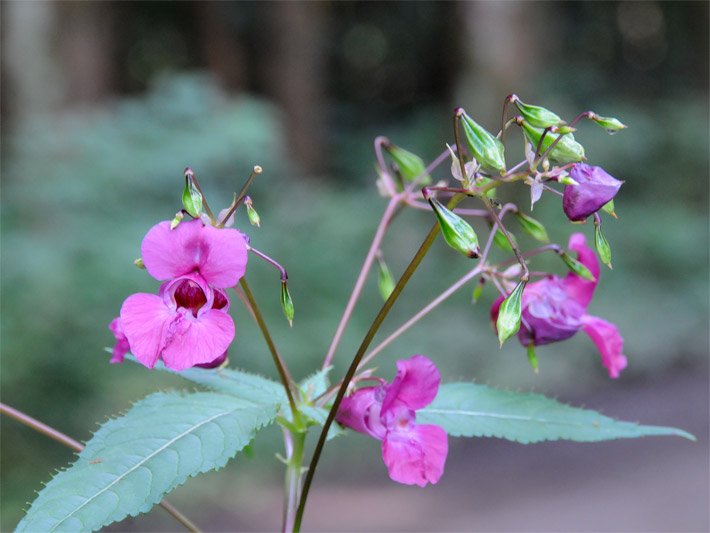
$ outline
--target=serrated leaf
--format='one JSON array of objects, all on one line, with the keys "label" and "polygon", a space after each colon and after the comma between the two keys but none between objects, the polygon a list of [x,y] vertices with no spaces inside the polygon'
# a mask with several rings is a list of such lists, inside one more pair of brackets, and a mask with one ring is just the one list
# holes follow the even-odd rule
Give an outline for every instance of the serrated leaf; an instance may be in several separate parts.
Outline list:
[{"label": "serrated leaf", "polygon": [[451,383],[442,385],[434,402],[426,408],[417,411],[417,422],[440,425],[449,435],[467,437],[497,437],[526,444],[548,440],[569,440],[587,442],[647,436],[679,436],[695,441],[691,434],[676,428],[656,426],[645,426],[634,423],[614,420],[595,411],[572,407],[538,394],[503,391],[472,383]]},{"label": "serrated leaf", "polygon": [[[322,407],[305,405],[300,408],[302,414],[309,418],[314,424],[321,427],[324,425],[328,415],[329,409]],[[345,433],[345,429],[337,423],[333,423],[330,427],[327,436],[327,440],[329,440]]]},{"label": "serrated leaf", "polygon": [[299,387],[306,397],[312,399],[316,398],[326,392],[330,384],[328,377],[329,372],[333,369],[331,365],[326,368],[318,371],[304,379],[299,385]]},{"label": "serrated leaf", "polygon": [[17,531],[93,531],[109,524],[147,511],[169,492],[192,476],[222,467],[252,440],[257,430],[273,421],[277,407],[248,401],[228,395],[211,392],[190,393],[160,392],[151,395],[137,403],[124,415],[104,423],[89,441],[74,464],[54,477],[41,492],[17,527]]}]

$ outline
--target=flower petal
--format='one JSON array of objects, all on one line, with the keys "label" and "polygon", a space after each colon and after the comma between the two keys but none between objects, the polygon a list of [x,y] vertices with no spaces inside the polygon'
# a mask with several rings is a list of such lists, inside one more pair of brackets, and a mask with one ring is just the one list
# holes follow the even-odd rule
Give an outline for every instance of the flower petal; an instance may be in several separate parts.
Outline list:
[{"label": "flower petal", "polygon": [[129,343],[122,328],[120,317],[116,317],[111,322],[108,327],[113,334],[116,342],[112,351],[112,358],[110,359],[110,363],[114,364],[123,362],[125,355],[130,349]]},{"label": "flower petal", "polygon": [[586,315],[583,318],[583,329],[595,344],[599,350],[601,357],[603,366],[607,368],[610,378],[618,378],[621,372],[627,365],[627,359],[623,353],[623,346],[624,342],[616,326],[598,317]]},{"label": "flower petal", "polygon": [[382,443],[382,456],[389,473],[391,479],[403,484],[424,486],[428,483],[436,484],[442,475],[448,451],[448,440],[446,432],[440,426],[430,425],[419,425],[415,424],[407,431],[389,431]]},{"label": "flower petal", "polygon": [[152,294],[138,293],[130,296],[123,303],[120,315],[121,324],[132,351],[137,360],[147,367],[152,368],[158,359],[164,346],[168,327],[177,314],[168,308],[160,297]]},{"label": "flower petal", "polygon": [[141,246],[142,259],[149,273],[158,280],[165,280],[178,277],[198,271],[210,285],[221,288],[225,288],[235,285],[245,272],[247,260],[247,244],[242,233],[233,229],[218,229],[212,226],[206,226],[199,220],[193,220],[179,225],[171,231],[169,222],[165,221],[153,226],[146,235]]},{"label": "flower petal", "polygon": [[583,278],[572,272],[568,273],[564,280],[565,288],[570,297],[574,299],[585,308],[588,306],[591,301],[600,276],[600,269],[599,262],[595,253],[592,249],[586,246],[586,242],[584,234],[580,233],[575,233],[570,236],[568,248],[577,252],[577,258],[583,265],[587,267],[596,280],[590,281]]},{"label": "flower petal", "polygon": [[170,327],[162,354],[163,361],[168,368],[179,371],[200,364],[210,363],[221,357],[230,345],[235,335],[234,322],[230,315],[220,310],[211,309],[196,318],[187,310],[179,308],[178,313],[180,318],[171,323]]},{"label": "flower petal", "polygon": [[382,387],[366,387],[358,390],[349,396],[344,397],[339,408],[335,419],[341,424],[354,430],[368,435],[379,440],[383,439],[386,432],[386,428],[382,423],[380,419],[380,412],[381,404],[376,398],[378,391],[382,392]]},{"label": "flower petal", "polygon": [[398,374],[391,384],[386,387],[386,395],[383,401],[382,408],[383,414],[401,402],[410,409],[414,410],[422,408],[430,404],[436,396],[441,378],[439,371],[432,361],[423,355],[415,355],[407,359],[397,361]]}]

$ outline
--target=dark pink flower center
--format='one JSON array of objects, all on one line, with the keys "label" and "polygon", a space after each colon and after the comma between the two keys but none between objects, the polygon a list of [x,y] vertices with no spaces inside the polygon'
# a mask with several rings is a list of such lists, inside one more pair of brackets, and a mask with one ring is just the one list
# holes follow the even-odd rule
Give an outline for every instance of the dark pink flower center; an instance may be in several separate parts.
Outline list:
[{"label": "dark pink flower center", "polygon": [[178,308],[182,307],[190,311],[194,317],[197,317],[198,311],[207,303],[207,299],[202,288],[195,282],[191,280],[184,280],[175,288],[174,295],[175,302]]}]

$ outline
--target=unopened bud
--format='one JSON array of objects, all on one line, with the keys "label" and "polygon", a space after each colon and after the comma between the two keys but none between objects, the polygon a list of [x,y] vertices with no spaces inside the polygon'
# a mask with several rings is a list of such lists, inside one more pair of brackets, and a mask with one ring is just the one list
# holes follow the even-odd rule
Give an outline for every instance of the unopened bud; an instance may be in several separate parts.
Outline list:
[{"label": "unopened bud", "polygon": [[[585,159],[584,149],[583,146],[575,141],[573,134],[559,134],[548,132],[542,141],[541,153],[546,152],[555,140],[559,137],[561,137],[550,152],[547,157],[560,163],[578,162]],[[540,142],[544,129],[535,127],[523,120],[519,122],[523,129],[525,135],[536,148]]]},{"label": "unopened bud", "polygon": [[504,152],[504,146],[501,141],[478,124],[461,109],[458,109],[457,114],[460,118],[469,148],[474,158],[485,167],[503,173],[506,168]]},{"label": "unopened bud", "polygon": [[412,181],[421,176],[420,183],[427,184],[431,182],[431,177],[426,172],[426,166],[421,158],[415,154],[393,144],[386,144],[384,148],[394,161],[398,168],[403,179],[407,181]]},{"label": "unopened bud", "polygon": [[569,270],[581,277],[589,281],[596,281],[596,279],[589,269],[583,264],[569,255],[565,252],[560,252],[560,257],[567,266]]},{"label": "unopened bud", "polygon": [[447,208],[437,200],[431,197],[423,191],[425,197],[432,207],[436,215],[444,238],[449,246],[455,250],[470,258],[476,258],[480,256],[480,249],[477,236],[470,224]]},{"label": "unopened bud", "polygon": [[173,220],[171,221],[170,225],[170,229],[173,230],[178,226],[183,219],[184,217],[184,210],[183,212],[182,210],[177,212]]},{"label": "unopened bud", "polygon": [[595,247],[598,255],[601,261],[605,264],[612,270],[611,255],[611,249],[609,244],[602,232],[601,224],[595,224]]},{"label": "unopened bud", "polygon": [[202,204],[203,202],[202,195],[195,185],[192,170],[185,172],[185,185],[182,196],[182,203],[185,211],[194,218],[199,218],[202,211]]},{"label": "unopened bud", "polygon": [[142,259],[142,258],[138,257],[140,258],[135,259],[133,263],[134,263],[135,266],[140,269],[144,269],[146,268]]},{"label": "unopened bud", "polygon": [[612,117],[602,117],[593,113],[588,117],[601,127],[605,129],[610,135],[614,134],[622,130],[628,127],[617,119]]},{"label": "unopened bud", "polygon": [[506,340],[518,332],[521,322],[522,310],[521,312],[522,302],[522,295],[526,282],[521,280],[508,297],[504,299],[500,306],[496,323],[496,327],[499,341],[501,347]]},{"label": "unopened bud", "polygon": [[572,178],[569,174],[563,173],[565,174],[562,174],[557,177],[557,181],[561,184],[575,186],[580,184]]},{"label": "unopened bud", "polygon": [[289,291],[287,286],[287,282],[282,281],[281,286],[281,295],[280,299],[283,312],[289,323],[289,326],[292,326],[293,322],[294,314],[294,305]]},{"label": "unopened bud", "polygon": [[519,211],[515,213],[516,220],[520,223],[523,230],[537,240],[544,243],[549,242],[549,238],[545,228],[540,222],[529,216]]},{"label": "unopened bud", "polygon": [[[513,252],[513,249],[508,239],[505,235],[498,227],[494,236],[494,244],[502,250],[509,252]],[[517,247],[517,241],[515,237],[512,233],[509,233],[511,239],[514,245]]]},{"label": "unopened bud", "polygon": [[472,302],[477,303],[481,296],[486,282],[485,278],[481,277],[475,286],[472,292]]},{"label": "unopened bud", "polygon": [[395,282],[391,272],[384,260],[380,257],[378,257],[379,272],[378,279],[378,289],[383,300],[386,301],[394,290],[395,286]]},{"label": "unopened bud", "polygon": [[254,209],[252,200],[248,195],[244,199],[244,203],[246,207],[247,211],[247,215],[250,222],[252,226],[260,227],[260,218],[258,212]]},{"label": "unopened bud", "polygon": [[566,123],[557,115],[548,109],[534,105],[526,104],[517,98],[514,101],[516,106],[524,118],[532,125],[539,128],[544,128],[554,126],[561,126]]}]

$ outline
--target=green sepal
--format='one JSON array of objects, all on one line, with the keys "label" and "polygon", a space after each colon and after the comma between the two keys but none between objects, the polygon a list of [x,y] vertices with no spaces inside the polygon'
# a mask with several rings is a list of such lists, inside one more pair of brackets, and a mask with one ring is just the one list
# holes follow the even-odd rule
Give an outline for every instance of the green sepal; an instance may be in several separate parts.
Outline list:
[{"label": "green sepal", "polygon": [[[561,135],[561,139],[550,152],[547,157],[560,163],[579,162],[585,160],[585,155],[583,146],[576,142],[572,133],[562,135],[549,132],[544,137],[541,148],[541,153],[545,153],[554,141]],[[538,145],[545,129],[535,127],[524,120],[520,122],[525,135],[532,144],[535,149]]]},{"label": "green sepal", "polygon": [[468,146],[474,158],[485,167],[503,173],[506,169],[504,152],[505,148],[501,141],[478,124],[470,117],[466,113],[462,113],[460,117]]},{"label": "green sepal", "polygon": [[602,232],[601,225],[599,224],[595,224],[595,247],[598,255],[601,261],[605,264],[612,270],[611,255],[611,249],[609,244]]},{"label": "green sepal", "polygon": [[[513,252],[513,248],[503,232],[497,227],[493,242],[496,246],[502,250],[508,252]],[[516,247],[517,245],[517,240],[514,234],[510,233],[511,240],[512,240]]]},{"label": "green sepal", "polygon": [[514,103],[523,117],[532,125],[539,128],[543,128],[554,126],[561,126],[566,123],[557,115],[551,111],[540,106],[526,104],[517,98]]},{"label": "green sepal", "polygon": [[501,303],[496,323],[496,327],[499,341],[501,347],[506,340],[518,332],[521,322],[522,295],[526,282],[521,280],[507,298]]},{"label": "green sepal", "polygon": [[480,254],[480,249],[477,236],[470,224],[447,208],[437,200],[427,195],[427,199],[436,214],[443,236],[449,246],[469,258],[477,258]]},{"label": "green sepal", "polygon": [[605,129],[608,134],[612,135],[622,130],[627,128],[627,126],[614,117],[603,117],[593,114],[589,118],[601,127]]},{"label": "green sepal", "polygon": [[571,271],[581,277],[589,281],[596,281],[596,279],[589,269],[579,261],[575,259],[565,252],[560,252],[560,257],[569,269]]},{"label": "green sepal", "polygon": [[485,278],[480,278],[478,282],[476,284],[472,292],[472,303],[477,303],[480,298],[482,294],[483,289],[485,285]]},{"label": "green sepal", "polygon": [[383,300],[387,301],[395,287],[395,281],[390,270],[384,260],[378,257],[378,289]]},{"label": "green sepal", "polygon": [[289,323],[289,326],[292,326],[294,315],[294,305],[286,282],[285,281],[281,283],[281,292],[280,299],[281,305],[283,312]]},{"label": "green sepal", "polygon": [[184,217],[184,211],[182,211],[184,210],[178,211],[173,219],[170,224],[170,229],[173,230],[180,224]]},{"label": "green sepal", "polygon": [[520,224],[523,230],[538,241],[545,243],[549,243],[549,238],[545,228],[540,222],[526,214],[519,211],[515,213],[516,219]]},{"label": "green sepal", "polygon": [[617,216],[615,212],[615,208],[614,199],[613,199],[608,202],[608,203],[603,206],[602,207],[602,211],[603,210],[613,217],[617,219]]},{"label": "green sepal", "polygon": [[203,200],[202,195],[195,185],[189,174],[186,174],[185,181],[185,187],[182,196],[182,201],[183,207],[188,214],[194,218],[199,218],[202,211]]},{"label": "green sepal", "polygon": [[142,258],[140,257],[136,259],[133,263],[137,268],[142,269],[146,269],[145,265]]},{"label": "green sepal", "polygon": [[244,203],[246,207],[247,211],[247,215],[251,225],[253,226],[260,227],[260,217],[258,213],[254,208],[251,198],[247,196],[245,199]]},{"label": "green sepal", "polygon": [[407,181],[414,181],[417,177],[421,176],[420,183],[425,184],[431,183],[431,177],[425,173],[426,166],[422,158],[413,153],[406,150],[393,144],[387,144],[384,148],[396,164],[403,179]]},{"label": "green sepal", "polygon": [[535,350],[535,346],[532,342],[527,345],[527,358],[530,365],[533,370],[536,374],[539,373],[538,361]]}]

